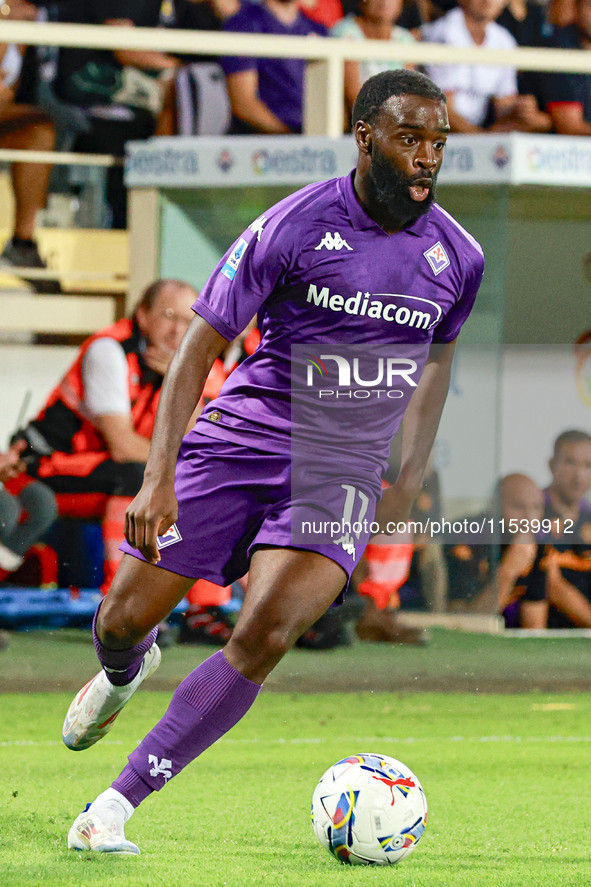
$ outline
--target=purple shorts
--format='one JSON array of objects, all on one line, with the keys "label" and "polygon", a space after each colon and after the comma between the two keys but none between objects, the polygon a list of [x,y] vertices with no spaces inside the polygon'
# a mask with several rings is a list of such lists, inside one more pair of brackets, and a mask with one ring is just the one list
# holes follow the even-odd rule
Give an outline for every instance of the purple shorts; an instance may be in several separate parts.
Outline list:
[{"label": "purple shorts", "polygon": [[[205,579],[225,587],[249,571],[250,557],[257,546],[269,546],[317,551],[342,566],[349,578],[365,549],[381,492],[379,480],[376,476],[359,478],[343,468],[335,469],[335,465],[299,465],[293,485],[290,455],[265,453],[240,444],[213,438],[191,431],[183,439],[176,467],[175,490],[179,506],[178,521],[163,537],[159,537],[160,567],[187,577]],[[139,551],[124,542],[120,550],[144,560]]]}]

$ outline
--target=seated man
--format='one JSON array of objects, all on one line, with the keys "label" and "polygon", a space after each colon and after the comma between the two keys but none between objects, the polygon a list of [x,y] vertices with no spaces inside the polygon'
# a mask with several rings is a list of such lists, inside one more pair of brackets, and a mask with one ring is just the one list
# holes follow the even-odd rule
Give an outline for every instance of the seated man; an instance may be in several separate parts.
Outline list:
[{"label": "seated man", "polygon": [[131,319],[124,319],[90,337],[82,346],[75,362],[52,393],[40,414],[20,435],[30,445],[24,455],[37,460],[29,466],[29,473],[40,479],[57,493],[104,493],[108,496],[103,527],[106,551],[104,588],[108,589],[121,555],[118,548],[123,538],[123,524],[126,507],[141,487],[163,378],[169,363],[191,319],[191,306],[197,295],[194,289],[182,281],[158,280],[145,291]]},{"label": "seated man", "polygon": [[[301,133],[303,123],[303,97],[305,60],[299,59],[229,57],[223,59],[233,116],[232,132],[244,134],[253,133],[278,134]],[[265,0],[256,4],[245,0],[239,12],[224,23],[224,30],[242,32],[298,36],[327,35],[326,29],[307,18],[299,9],[298,0]]]},{"label": "seated man", "polygon": [[553,481],[545,492],[545,502],[543,532],[539,536],[540,544],[538,554],[521,607],[527,623],[524,627],[537,628],[591,627],[591,506],[585,498],[591,488],[591,435],[579,430],[567,430],[555,440],[553,456],[549,463]]},{"label": "seated man", "polygon": [[[591,73],[562,73],[554,72],[543,75],[543,86],[547,101],[546,107],[552,119],[553,128],[558,134],[591,136]],[[555,32],[554,45],[559,48],[576,49],[591,51],[591,0],[576,0],[576,14],[575,23]]]},{"label": "seated man", "polygon": [[0,453],[0,571],[11,573],[15,571],[22,565],[25,555],[33,544],[39,540],[54,521],[57,515],[57,508],[55,495],[45,484],[35,481],[28,484],[17,494],[13,494],[5,488],[4,484],[17,477],[26,469],[26,464],[21,460],[21,455],[26,446],[26,441],[20,441],[10,447],[7,453]]},{"label": "seated man", "polygon": [[[116,50],[112,51],[71,47],[61,49],[58,57],[56,77],[52,85],[57,99],[84,110],[90,123],[88,131],[78,134],[72,150],[87,153],[104,153],[122,156],[127,140],[148,138],[156,133],[160,115],[169,116],[170,92],[175,72],[180,64],[179,60],[166,53],[149,50]],[[58,17],[60,21],[84,24],[154,27],[167,24],[167,16],[172,4],[149,2],[145,0],[93,0],[77,1],[58,4]],[[107,197],[112,217],[112,228],[126,228],[126,191],[123,181],[123,167],[110,167],[107,174]]]},{"label": "seated man", "polygon": [[[14,101],[21,68],[21,54],[14,44],[0,44],[0,148],[48,151],[53,150],[55,134],[51,120],[38,108],[32,104]],[[5,246],[1,257],[4,262],[17,267],[44,268],[46,264],[39,254],[34,235],[37,213],[45,205],[51,168],[50,164],[20,163],[11,164],[11,175],[15,206],[14,224],[12,237]],[[57,292],[59,288],[56,281],[42,280],[30,280],[30,285],[38,292]],[[37,13],[36,7],[28,3],[19,3],[15,9],[23,14],[17,16],[13,13],[11,17],[34,18]],[[7,4],[2,9],[10,9]]]},{"label": "seated man", "polygon": [[[534,96],[519,96],[516,71],[510,68],[485,65],[427,65],[426,72],[446,94],[451,132],[474,133],[487,130],[532,132],[547,131],[549,124],[547,115],[539,111]],[[517,43],[508,30],[495,23],[507,0],[460,0],[460,7],[452,9],[439,20],[422,25],[421,32],[425,40],[457,47],[481,47],[508,50],[517,48]]]},{"label": "seated man", "polygon": [[532,479],[522,474],[509,474],[498,485],[497,504],[487,512],[468,518],[468,523],[483,527],[483,531],[474,534],[469,538],[444,546],[449,578],[450,610],[502,615],[511,604],[524,600],[538,549],[534,528],[540,525],[543,513],[543,493]]}]

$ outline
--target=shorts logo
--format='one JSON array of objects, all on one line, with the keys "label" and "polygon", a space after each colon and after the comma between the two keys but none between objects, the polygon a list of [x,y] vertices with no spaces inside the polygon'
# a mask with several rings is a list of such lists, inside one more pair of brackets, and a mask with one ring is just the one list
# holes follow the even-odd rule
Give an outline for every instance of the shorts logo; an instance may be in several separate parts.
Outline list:
[{"label": "shorts logo", "polygon": [[248,242],[241,237],[227,259],[220,272],[225,275],[231,282],[234,278],[241,260],[248,245]]},{"label": "shorts logo", "polygon": [[443,247],[439,241],[432,247],[423,253],[423,254],[429,263],[435,275],[439,274],[450,265],[450,261]]},{"label": "shorts logo", "polygon": [[157,536],[157,548],[162,549],[183,540],[176,523],[173,523],[171,527],[161,536]]}]

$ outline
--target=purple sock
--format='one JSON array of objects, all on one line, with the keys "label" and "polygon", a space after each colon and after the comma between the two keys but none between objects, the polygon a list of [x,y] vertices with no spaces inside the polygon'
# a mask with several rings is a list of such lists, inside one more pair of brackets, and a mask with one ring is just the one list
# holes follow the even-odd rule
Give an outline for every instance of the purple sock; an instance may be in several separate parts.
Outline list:
[{"label": "purple sock", "polygon": [[96,632],[96,623],[102,600],[94,615],[92,629],[94,645],[97,655],[109,681],[115,686],[123,686],[131,682],[140,669],[143,658],[156,641],[158,630],[156,626],[139,645],[123,650],[111,650],[104,647]]},{"label": "purple sock", "polygon": [[218,651],[190,674],[178,687],[164,716],[130,755],[128,764],[111,787],[121,792],[135,808],[153,791],[158,791],[174,776],[237,723],[247,713],[262,687],[243,676],[228,663],[222,651]]}]

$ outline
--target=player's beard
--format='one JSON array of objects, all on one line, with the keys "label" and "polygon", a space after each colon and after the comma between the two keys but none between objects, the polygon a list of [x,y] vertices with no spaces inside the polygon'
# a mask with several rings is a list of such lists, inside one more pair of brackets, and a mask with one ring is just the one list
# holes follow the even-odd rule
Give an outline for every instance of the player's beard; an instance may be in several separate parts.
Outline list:
[{"label": "player's beard", "polygon": [[[396,222],[401,221],[411,223],[429,211],[435,199],[435,188],[437,176],[426,171],[422,171],[413,176],[406,176],[392,165],[374,143],[372,152],[370,178],[374,198],[381,207],[385,218],[389,218]],[[427,197],[421,201],[413,200],[409,192],[410,186],[419,179],[431,178],[433,184]]]}]

